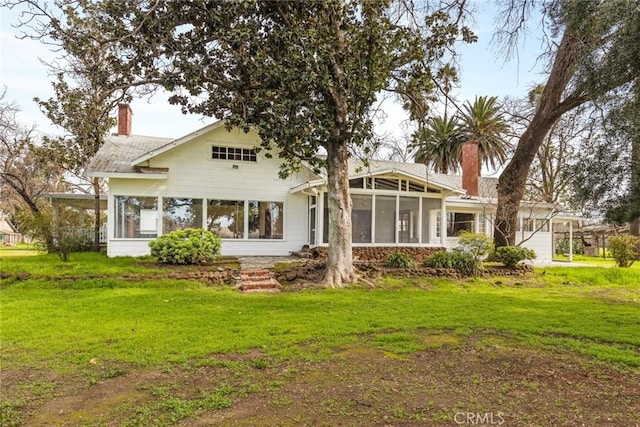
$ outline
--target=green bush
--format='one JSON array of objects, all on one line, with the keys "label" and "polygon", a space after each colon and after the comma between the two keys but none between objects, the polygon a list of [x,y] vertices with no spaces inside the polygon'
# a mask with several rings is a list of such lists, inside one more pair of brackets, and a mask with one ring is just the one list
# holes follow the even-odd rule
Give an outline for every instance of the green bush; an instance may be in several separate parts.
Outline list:
[{"label": "green bush", "polygon": [[503,246],[495,249],[491,256],[491,260],[499,262],[509,267],[515,267],[520,262],[526,260],[532,260],[536,258],[536,254],[533,250],[519,246]]},{"label": "green bush", "polygon": [[158,237],[155,241],[148,242],[151,249],[151,255],[155,257],[161,262],[171,264],[204,264],[213,260],[220,255],[221,249],[221,239],[209,231],[202,229],[189,229],[178,230]]},{"label": "green bush", "polygon": [[431,268],[444,268],[453,269],[467,276],[476,276],[480,274],[482,270],[481,262],[475,258],[469,253],[464,252],[456,247],[452,252],[437,252],[427,258],[423,261],[423,266]]},{"label": "green bush", "polygon": [[481,274],[482,270],[482,265],[481,261],[475,258],[469,253],[464,252],[456,248],[452,251],[453,259],[453,268],[459,272],[467,276],[477,276]]},{"label": "green bush", "polygon": [[488,255],[493,250],[493,242],[491,238],[485,234],[479,233],[474,233],[466,231],[462,231],[458,236],[458,244],[456,248],[457,251],[471,255],[474,259],[479,260]]},{"label": "green bush", "polygon": [[[569,241],[568,237],[566,238],[561,238],[556,241],[555,253],[558,255],[569,254]],[[583,240],[581,239],[573,239],[572,248],[572,253],[581,255],[585,252]]]},{"label": "green bush", "polygon": [[454,254],[450,252],[443,251],[439,251],[424,259],[423,264],[424,267],[433,268],[453,268],[454,262]]},{"label": "green bush", "polygon": [[56,215],[47,207],[43,207],[37,214],[29,210],[22,210],[18,212],[17,217],[22,232],[39,245],[45,248],[47,252],[56,254],[64,262],[69,261],[69,257],[72,252],[90,251],[93,246],[92,236],[85,233],[86,229],[83,224],[89,223],[89,218],[81,212],[69,207],[60,209]]},{"label": "green bush", "polygon": [[404,254],[397,252],[389,254],[386,258],[384,263],[386,267],[397,268],[414,268],[415,264],[414,260],[410,257]]},{"label": "green bush", "polygon": [[616,236],[610,238],[608,248],[617,265],[624,268],[629,267],[633,264],[636,259],[640,258],[640,239],[634,236],[628,235],[624,236]]}]

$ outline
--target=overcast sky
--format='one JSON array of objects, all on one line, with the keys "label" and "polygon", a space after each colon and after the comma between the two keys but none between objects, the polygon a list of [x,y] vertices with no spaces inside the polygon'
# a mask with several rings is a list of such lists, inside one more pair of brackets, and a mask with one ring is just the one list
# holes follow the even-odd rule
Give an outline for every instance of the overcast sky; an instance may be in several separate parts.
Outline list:
[{"label": "overcast sky", "polygon": [[[461,81],[456,97],[458,101],[471,100],[476,96],[488,95],[501,97],[507,95],[515,97],[524,95],[535,81],[540,81],[541,77],[535,73],[536,57],[540,49],[540,41],[531,35],[520,49],[519,58],[504,65],[504,60],[490,45],[494,24],[492,2],[476,2],[475,7],[478,11],[474,16],[476,23],[474,29],[479,38],[478,43],[460,47],[461,61]],[[41,132],[56,132],[33,101],[34,96],[45,100],[52,96],[51,81],[44,66],[40,63],[39,58],[53,58],[55,54],[49,51],[47,47],[36,41],[16,39],[19,29],[13,28],[11,24],[16,22],[16,14],[0,7],[0,86],[7,89],[6,100],[16,102],[21,108],[20,120],[27,125],[36,124]],[[134,114],[132,130],[133,134],[179,138],[212,122],[210,118],[181,114],[179,107],[168,105],[166,93],[157,95],[150,101],[146,99],[135,99],[131,105]],[[387,114],[386,120],[378,125],[378,131],[401,136],[405,131],[401,125],[406,117],[401,108],[390,99],[382,105]]]}]

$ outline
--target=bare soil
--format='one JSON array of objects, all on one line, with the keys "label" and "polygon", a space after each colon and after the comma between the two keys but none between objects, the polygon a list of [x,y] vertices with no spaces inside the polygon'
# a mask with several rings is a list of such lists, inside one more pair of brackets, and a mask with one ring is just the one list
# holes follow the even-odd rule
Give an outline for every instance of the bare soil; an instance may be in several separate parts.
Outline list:
[{"label": "bare soil", "polygon": [[[96,363],[71,373],[60,373],[53,369],[23,370],[1,369],[2,400],[22,403],[3,407],[6,425],[63,426],[178,425],[183,426],[397,426],[420,425],[591,426],[640,426],[640,372],[621,367],[606,366],[572,353],[528,348],[510,338],[479,332],[468,336],[420,331],[421,340],[428,344],[428,349],[411,354],[396,354],[375,345],[374,336],[363,336],[354,343],[332,349],[323,356],[278,360],[255,351],[249,354],[215,355],[188,363],[153,369]],[[217,410],[185,405],[225,386],[230,390],[228,407]]]}]

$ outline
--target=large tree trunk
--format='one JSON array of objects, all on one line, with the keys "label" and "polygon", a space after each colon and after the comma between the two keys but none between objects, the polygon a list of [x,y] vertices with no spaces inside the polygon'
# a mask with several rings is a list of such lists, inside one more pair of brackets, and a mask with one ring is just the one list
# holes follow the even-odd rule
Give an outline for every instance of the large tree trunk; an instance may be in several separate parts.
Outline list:
[{"label": "large tree trunk", "polygon": [[520,138],[515,154],[499,178],[497,187],[498,195],[498,202],[494,232],[494,243],[496,247],[514,245],[517,229],[517,220],[520,203],[524,195],[529,170],[537,152],[546,135],[560,115],[537,114],[531,124]]},{"label": "large tree trunk", "polygon": [[101,214],[100,191],[99,178],[95,177],[92,182],[94,191],[94,236],[93,249],[96,253],[100,251],[100,242]]},{"label": "large tree trunk", "polygon": [[337,142],[333,142],[327,145],[328,201],[329,222],[328,239],[328,256],[325,274],[323,281],[325,285],[333,287],[341,287],[343,283],[353,282],[356,277],[353,267],[351,234],[352,230],[351,217],[352,203],[349,192],[348,161],[348,151],[346,145]]},{"label": "large tree trunk", "polygon": [[518,211],[525,191],[526,183],[530,168],[535,156],[545,137],[556,121],[566,112],[586,102],[587,98],[576,94],[571,94],[562,100],[563,95],[572,76],[582,53],[582,45],[580,41],[569,33],[565,32],[557,52],[553,66],[542,94],[535,114],[530,124],[520,138],[515,152],[511,160],[500,177],[497,185],[498,203],[494,233],[494,243],[496,247],[515,244]]},{"label": "large tree trunk", "polygon": [[[635,236],[640,237],[640,118],[636,115],[632,124],[631,151],[631,160],[630,199],[631,204],[630,209],[630,234]],[[640,107],[640,78],[635,80],[634,90],[635,102],[636,108]]]}]

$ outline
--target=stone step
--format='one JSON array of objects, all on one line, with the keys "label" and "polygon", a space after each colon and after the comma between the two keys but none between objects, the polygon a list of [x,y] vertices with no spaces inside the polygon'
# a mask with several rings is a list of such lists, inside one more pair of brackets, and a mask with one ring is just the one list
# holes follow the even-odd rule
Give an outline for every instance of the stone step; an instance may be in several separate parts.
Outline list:
[{"label": "stone step", "polygon": [[240,272],[240,284],[239,288],[244,292],[280,292],[281,285],[275,279],[271,277],[269,270],[265,269],[254,269],[252,270],[244,270]]}]

